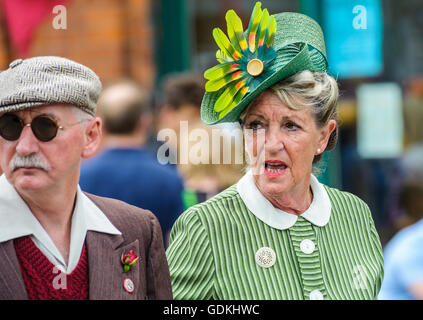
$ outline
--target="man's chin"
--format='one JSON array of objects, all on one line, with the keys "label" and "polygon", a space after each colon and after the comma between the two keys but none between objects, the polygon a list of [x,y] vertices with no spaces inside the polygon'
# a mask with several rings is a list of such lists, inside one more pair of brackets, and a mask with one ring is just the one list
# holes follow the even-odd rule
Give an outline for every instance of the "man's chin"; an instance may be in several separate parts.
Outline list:
[{"label": "man's chin", "polygon": [[17,190],[28,191],[34,191],[39,190],[46,186],[46,176],[45,178],[46,172],[41,169],[30,169],[24,168],[26,169],[18,169],[12,173],[11,182]]}]

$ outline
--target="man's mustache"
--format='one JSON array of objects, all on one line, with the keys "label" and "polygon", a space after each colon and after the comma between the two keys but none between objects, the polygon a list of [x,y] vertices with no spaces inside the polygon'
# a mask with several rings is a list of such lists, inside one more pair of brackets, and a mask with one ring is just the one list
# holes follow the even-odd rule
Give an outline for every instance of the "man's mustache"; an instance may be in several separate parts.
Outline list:
[{"label": "man's mustache", "polygon": [[39,154],[30,154],[32,155],[24,156],[16,155],[11,161],[9,164],[9,168],[12,172],[20,168],[37,168],[41,169],[45,171],[49,171],[51,167],[50,166],[47,161],[40,157]]}]

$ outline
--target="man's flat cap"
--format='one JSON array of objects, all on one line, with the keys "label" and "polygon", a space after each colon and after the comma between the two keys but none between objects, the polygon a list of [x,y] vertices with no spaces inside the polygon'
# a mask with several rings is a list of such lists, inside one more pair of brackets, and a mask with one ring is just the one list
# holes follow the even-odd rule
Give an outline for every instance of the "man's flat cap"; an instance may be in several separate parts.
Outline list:
[{"label": "man's flat cap", "polygon": [[98,76],[90,69],[80,64],[68,59],[60,57],[46,56],[48,57],[36,57],[23,60],[19,59],[12,62],[7,70],[0,72],[0,112],[9,112],[21,110],[37,106],[55,104],[69,104],[80,108],[90,114],[95,115],[97,101],[101,92],[102,86]]}]

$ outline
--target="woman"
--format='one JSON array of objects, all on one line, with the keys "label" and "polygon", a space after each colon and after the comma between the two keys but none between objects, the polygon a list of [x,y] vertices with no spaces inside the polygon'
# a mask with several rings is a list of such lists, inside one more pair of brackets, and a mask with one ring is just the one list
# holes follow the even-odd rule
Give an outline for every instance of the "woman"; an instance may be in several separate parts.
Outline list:
[{"label": "woman", "polygon": [[246,34],[241,31],[240,20],[232,10],[227,13],[229,40],[215,29],[213,33],[221,50],[216,53],[220,64],[206,71],[205,76],[208,80],[202,106],[202,120],[208,124],[229,121],[239,121],[244,132],[250,169],[239,182],[211,199],[184,212],[174,225],[167,254],[171,274],[174,299],[376,299],[380,288],[383,271],[383,262],[381,246],[368,206],[354,195],[321,185],[312,174],[312,164],[320,160],[322,153],[335,147],[337,138],[336,107],[338,92],[336,81],[326,73],[327,65],[322,31],[316,22],[302,14],[284,13],[271,16],[256,3]]}]

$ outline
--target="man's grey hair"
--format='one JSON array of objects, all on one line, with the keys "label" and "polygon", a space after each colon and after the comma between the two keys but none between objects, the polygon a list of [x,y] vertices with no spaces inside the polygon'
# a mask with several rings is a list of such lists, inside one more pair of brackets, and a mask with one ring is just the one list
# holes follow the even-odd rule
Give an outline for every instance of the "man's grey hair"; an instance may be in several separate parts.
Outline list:
[{"label": "man's grey hair", "polygon": [[82,124],[86,123],[86,121],[95,119],[94,118],[94,116],[87,112],[86,112],[78,107],[74,106],[72,106],[71,109],[77,120],[78,121],[82,122],[80,123]]}]

